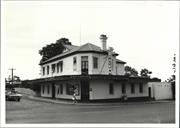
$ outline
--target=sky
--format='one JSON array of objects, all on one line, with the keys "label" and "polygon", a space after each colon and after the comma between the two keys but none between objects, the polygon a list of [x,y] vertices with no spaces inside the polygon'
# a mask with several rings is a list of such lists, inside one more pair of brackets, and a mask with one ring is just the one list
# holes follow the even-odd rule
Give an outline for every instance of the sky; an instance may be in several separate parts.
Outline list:
[{"label": "sky", "polygon": [[91,43],[101,47],[99,37],[102,34],[106,34],[108,38],[107,45],[113,47],[115,51],[120,55],[117,58],[126,62],[130,66],[134,68],[140,72],[141,68],[146,68],[152,72],[152,77],[157,77],[164,80],[170,77],[173,73],[172,66],[172,59],[175,52],[178,56],[179,34],[179,3],[176,1],[126,1],[80,1],[14,1],[2,1],[2,7],[1,18],[2,22],[1,35],[2,52],[3,58],[2,62],[4,66],[3,69],[3,76],[8,77],[11,73],[10,68],[15,68],[14,75],[19,76],[22,80],[40,78],[40,66],[38,65],[41,58],[38,52],[42,47],[50,43],[54,43],[59,39],[63,37],[68,38],[73,45],[82,45],[86,43]]}]

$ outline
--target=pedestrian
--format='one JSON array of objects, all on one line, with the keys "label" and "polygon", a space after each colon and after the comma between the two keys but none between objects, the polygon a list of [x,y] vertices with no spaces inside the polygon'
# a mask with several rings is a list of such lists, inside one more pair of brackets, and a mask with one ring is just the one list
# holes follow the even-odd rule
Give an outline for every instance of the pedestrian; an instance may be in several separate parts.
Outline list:
[{"label": "pedestrian", "polygon": [[75,92],[72,97],[73,103],[74,104],[76,104],[77,103],[76,94]]}]

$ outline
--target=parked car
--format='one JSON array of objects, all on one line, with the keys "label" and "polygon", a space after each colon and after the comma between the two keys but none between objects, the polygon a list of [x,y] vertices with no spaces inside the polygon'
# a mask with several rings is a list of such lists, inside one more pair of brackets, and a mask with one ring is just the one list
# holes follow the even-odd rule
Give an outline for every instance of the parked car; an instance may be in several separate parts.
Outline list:
[{"label": "parked car", "polygon": [[6,90],[6,100],[9,101],[9,100],[20,101],[22,97],[23,96],[16,91],[12,90]]}]

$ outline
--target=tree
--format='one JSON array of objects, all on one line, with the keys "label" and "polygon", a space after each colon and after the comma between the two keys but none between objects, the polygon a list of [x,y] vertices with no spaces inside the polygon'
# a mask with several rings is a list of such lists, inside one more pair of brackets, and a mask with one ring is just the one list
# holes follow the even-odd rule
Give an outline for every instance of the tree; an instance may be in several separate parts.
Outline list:
[{"label": "tree", "polygon": [[170,80],[172,87],[171,85],[172,88],[173,98],[175,101],[175,88],[176,90],[175,85],[176,75],[175,77],[176,69],[176,54],[174,54],[173,58],[173,62],[172,66],[173,70],[173,75],[172,75]]},{"label": "tree", "polygon": [[57,39],[56,43],[52,43],[49,45],[44,46],[43,48],[39,50],[39,53],[42,57],[41,61],[40,62],[40,63],[50,58],[62,53],[65,47],[63,46],[66,45],[71,45],[71,42],[68,41],[70,40],[66,38],[62,38],[58,40]]},{"label": "tree", "polygon": [[130,76],[138,76],[138,71],[135,69],[129,66],[125,66],[125,75]]},{"label": "tree", "polygon": [[141,69],[140,73],[141,77],[146,77],[150,78],[150,74],[152,74],[152,72],[145,68],[143,69]]},{"label": "tree", "polygon": [[164,81],[169,82],[174,82],[175,80],[175,75],[171,75],[171,77],[170,77],[166,80]]}]

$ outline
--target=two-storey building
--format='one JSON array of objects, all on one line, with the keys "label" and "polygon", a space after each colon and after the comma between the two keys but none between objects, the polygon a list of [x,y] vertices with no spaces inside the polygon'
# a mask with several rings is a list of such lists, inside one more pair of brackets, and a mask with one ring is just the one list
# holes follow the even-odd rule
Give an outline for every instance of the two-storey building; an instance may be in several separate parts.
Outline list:
[{"label": "two-storey building", "polygon": [[41,71],[41,78],[31,81],[32,84],[38,88],[36,91],[39,96],[60,99],[71,99],[73,94],[76,93],[77,100],[84,101],[109,100],[118,100],[125,96],[129,99],[147,99],[149,95],[148,92],[148,87],[147,82],[152,81],[152,80],[148,78],[134,77],[125,76],[125,71],[124,66],[127,62],[117,59],[118,54],[114,51],[112,47],[107,49],[106,43],[107,43],[107,35],[101,35],[100,38],[103,47],[99,47],[93,44],[89,43],[85,44],[81,46],[68,45],[64,45],[64,52],[40,63]]}]

